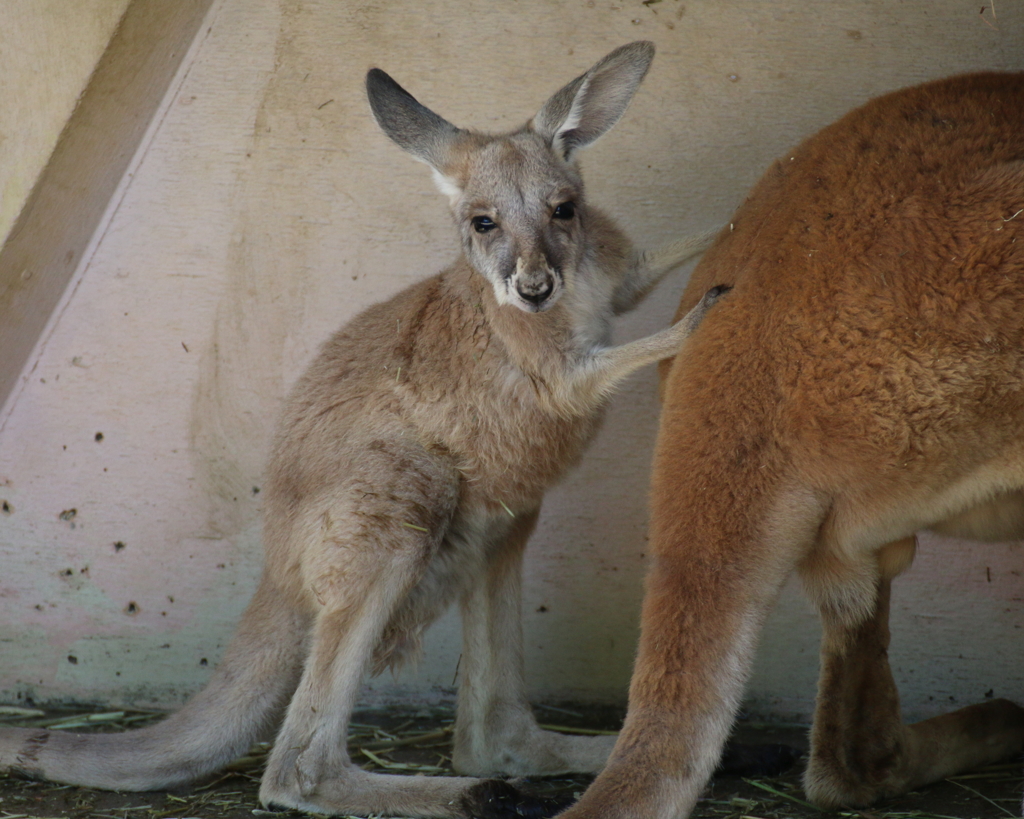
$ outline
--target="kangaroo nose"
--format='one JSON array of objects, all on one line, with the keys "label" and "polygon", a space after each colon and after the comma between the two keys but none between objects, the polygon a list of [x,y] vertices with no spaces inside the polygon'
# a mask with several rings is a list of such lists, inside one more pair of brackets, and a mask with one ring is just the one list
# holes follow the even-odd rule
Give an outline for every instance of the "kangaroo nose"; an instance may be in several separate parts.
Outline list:
[{"label": "kangaroo nose", "polygon": [[549,297],[553,291],[553,283],[549,278],[542,281],[534,283],[522,282],[518,282],[516,286],[517,291],[524,300],[536,305],[543,303]]}]

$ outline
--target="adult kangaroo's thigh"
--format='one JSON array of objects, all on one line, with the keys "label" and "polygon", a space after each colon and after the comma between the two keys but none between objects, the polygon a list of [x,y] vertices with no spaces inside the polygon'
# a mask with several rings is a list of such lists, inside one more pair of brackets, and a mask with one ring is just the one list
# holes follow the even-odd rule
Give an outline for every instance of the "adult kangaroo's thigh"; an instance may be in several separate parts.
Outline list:
[{"label": "adult kangaroo's thigh", "polygon": [[761,622],[784,581],[813,541],[825,511],[816,497],[789,472],[775,448],[763,446],[771,429],[771,387],[753,373],[739,399],[714,386],[731,379],[735,361],[715,350],[746,333],[758,336],[757,321],[743,301],[729,297],[714,309],[723,323],[722,335],[703,324],[676,362],[668,383],[652,479],[651,561],[643,606],[641,635],[625,724],[605,769],[567,817],[688,816],[720,758],[748,675]]}]

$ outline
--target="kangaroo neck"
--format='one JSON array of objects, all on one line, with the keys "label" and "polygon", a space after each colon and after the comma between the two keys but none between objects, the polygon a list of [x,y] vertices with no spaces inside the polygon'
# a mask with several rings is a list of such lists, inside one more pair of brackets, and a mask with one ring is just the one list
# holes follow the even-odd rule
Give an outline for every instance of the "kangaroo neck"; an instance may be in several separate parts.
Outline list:
[{"label": "kangaroo neck", "polygon": [[566,359],[578,355],[576,339],[578,334],[573,326],[564,298],[548,310],[541,313],[529,313],[511,305],[498,303],[492,287],[483,275],[474,270],[464,257],[456,268],[466,287],[466,295],[474,303],[482,306],[484,316],[491,338],[499,343],[504,352],[514,365],[528,375],[545,379],[552,374],[552,369],[562,370]]}]

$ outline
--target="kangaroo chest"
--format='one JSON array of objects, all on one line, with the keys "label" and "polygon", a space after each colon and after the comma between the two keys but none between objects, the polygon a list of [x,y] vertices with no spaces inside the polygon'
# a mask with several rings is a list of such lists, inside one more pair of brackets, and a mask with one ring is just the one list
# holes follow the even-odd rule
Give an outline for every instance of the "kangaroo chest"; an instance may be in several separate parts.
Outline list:
[{"label": "kangaroo chest", "polygon": [[477,389],[453,391],[430,402],[417,402],[416,412],[421,430],[452,455],[461,474],[463,500],[475,506],[479,503],[516,510],[536,507],[544,494],[579,458],[599,426],[602,413],[598,411],[582,417],[563,417],[543,408],[535,391],[543,388],[518,372],[487,371]]}]

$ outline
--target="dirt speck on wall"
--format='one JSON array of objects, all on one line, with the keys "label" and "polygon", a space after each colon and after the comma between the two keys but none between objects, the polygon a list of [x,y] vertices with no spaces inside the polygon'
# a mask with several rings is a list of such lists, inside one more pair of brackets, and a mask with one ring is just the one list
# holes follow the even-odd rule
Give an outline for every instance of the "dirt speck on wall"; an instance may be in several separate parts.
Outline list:
[{"label": "dirt speck on wall", "polygon": [[[94,249],[70,305],[31,364],[28,383],[0,423],[0,623],[5,637],[0,696],[173,705],[207,680],[260,571],[259,491],[271,430],[283,395],[328,334],[358,311],[448,264],[457,253],[457,237],[427,168],[411,160],[379,133],[364,101],[363,76],[372,65],[384,68],[427,105],[459,126],[498,131],[526,122],[548,95],[618,44],[652,38],[659,49],[652,69],[622,121],[581,159],[591,201],[613,214],[640,244],[654,244],[725,222],[772,160],[805,136],[872,96],[931,78],[978,69],[1024,69],[1024,8],[943,0],[843,4],[784,0],[719,3],[627,0],[375,3],[302,3],[280,0],[217,0],[207,34],[105,233]],[[550,494],[528,555],[525,601],[529,680],[540,698],[622,700],[632,663],[644,565],[647,476],[657,417],[653,369],[634,378],[612,404],[602,433],[578,470]],[[1015,654],[1006,651],[1022,625],[1018,546],[975,546],[930,539],[893,594],[893,659],[908,713],[920,714],[1020,686]],[[795,586],[787,590],[766,630],[750,696],[759,713],[809,714],[817,670],[816,619]],[[419,670],[372,682],[366,698],[436,697],[450,690],[459,653],[458,618],[449,615],[431,633]],[[620,325],[620,338],[636,337],[668,322],[686,276],[683,272]],[[29,40],[47,35],[23,1],[0,9],[0,20],[15,19]],[[0,112],[32,91],[4,78]],[[4,151],[23,138],[0,117]],[[77,17],[56,15],[46,25],[78,26]]]}]

